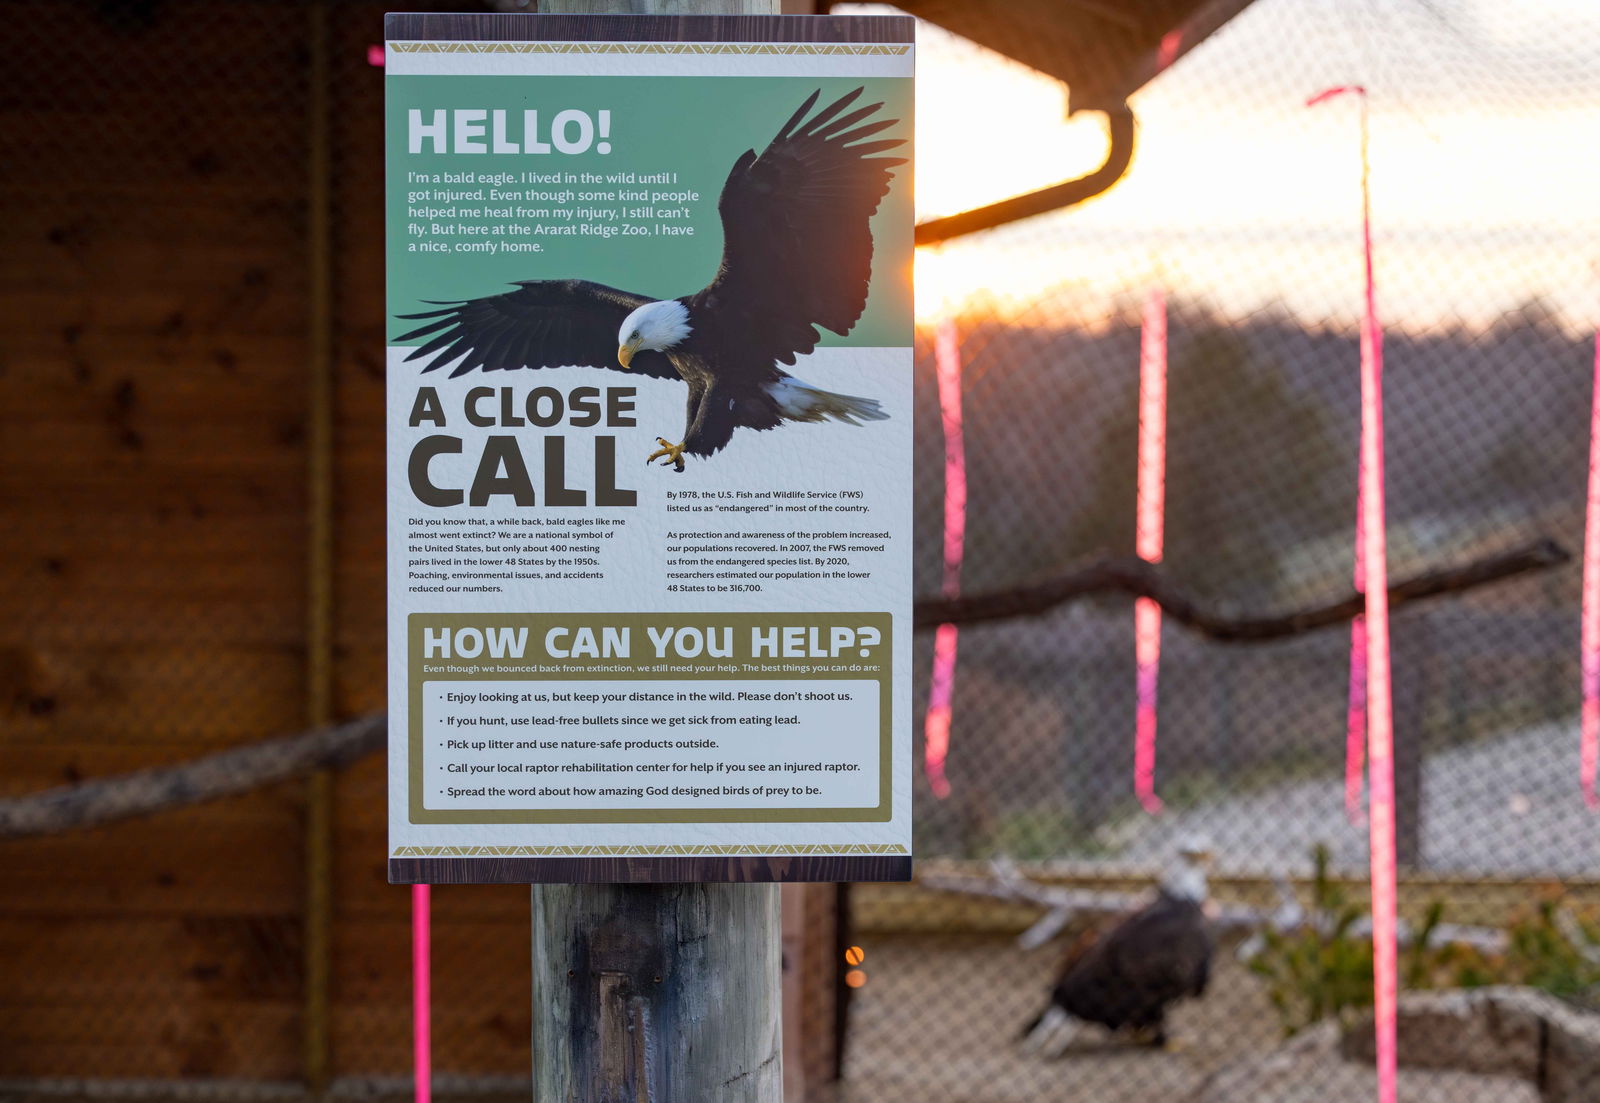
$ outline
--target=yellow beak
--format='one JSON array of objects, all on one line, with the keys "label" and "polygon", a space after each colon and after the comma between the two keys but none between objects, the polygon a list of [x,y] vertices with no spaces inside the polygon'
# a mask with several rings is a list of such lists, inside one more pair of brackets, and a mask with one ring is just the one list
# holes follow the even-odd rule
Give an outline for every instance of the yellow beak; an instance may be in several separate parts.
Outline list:
[{"label": "yellow beak", "polygon": [[629,368],[633,357],[638,348],[637,344],[629,343],[619,346],[617,353],[617,358],[621,366],[625,369]]}]

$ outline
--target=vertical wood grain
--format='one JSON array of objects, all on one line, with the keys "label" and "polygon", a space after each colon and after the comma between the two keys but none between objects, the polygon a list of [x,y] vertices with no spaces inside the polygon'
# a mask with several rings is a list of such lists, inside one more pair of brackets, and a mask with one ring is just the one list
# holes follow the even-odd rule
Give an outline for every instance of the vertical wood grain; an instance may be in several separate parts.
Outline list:
[{"label": "vertical wood grain", "polygon": [[778,1103],[782,1098],[780,987],[779,887],[775,885],[670,884],[662,885],[546,885],[532,891],[534,1103],[642,1103],[646,1101],[693,1100],[697,1103]]}]

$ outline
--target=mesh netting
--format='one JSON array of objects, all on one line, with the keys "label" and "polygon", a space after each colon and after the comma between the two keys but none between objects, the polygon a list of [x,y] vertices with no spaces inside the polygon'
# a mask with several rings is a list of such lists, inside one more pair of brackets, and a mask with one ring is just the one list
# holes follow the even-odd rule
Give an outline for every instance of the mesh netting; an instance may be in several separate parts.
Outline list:
[{"label": "mesh netting", "polygon": [[[932,326],[959,332],[968,499],[962,588],[969,594],[1030,588],[1134,555],[1142,303],[1156,290],[1169,299],[1165,581],[1217,620],[1289,620],[1352,594],[1360,419],[1358,324],[1363,300],[1357,105],[1305,107],[1307,98],[1335,84],[1369,89],[1376,279],[1384,345],[1390,581],[1484,561],[1544,539],[1581,551],[1593,375],[1594,209],[1577,198],[1600,184],[1600,163],[1571,141],[1596,99],[1593,11],[1570,5],[1263,3],[1252,6],[1133,98],[1140,149],[1125,180],[1090,204],[961,239],[919,256],[919,303],[928,327],[920,354],[918,592],[935,591],[942,570],[943,451]],[[871,915],[879,966],[854,1001],[846,1081],[857,1099],[1339,1099],[1372,1097],[1366,825],[1345,815],[1348,625],[1257,642],[1224,642],[1167,620],[1161,647],[1156,785],[1166,811],[1149,816],[1134,796],[1136,672],[1132,600],[1103,592],[1043,613],[961,629],[945,800],[920,787],[917,830],[924,892],[887,898]],[[1402,950],[1403,986],[1402,1013],[1400,1095],[1409,1099],[1540,1099],[1517,1047],[1445,1045],[1420,1008],[1490,983],[1530,988],[1506,999],[1593,1001],[1596,832],[1578,785],[1580,572],[1575,562],[1397,607],[1392,623],[1400,907],[1413,932],[1440,923],[1427,952]],[[942,213],[1082,171],[1094,162],[1099,120],[1060,121],[1060,88],[973,47],[932,34],[923,37],[919,182]],[[1195,838],[1213,848],[1212,910],[1254,912],[1255,926],[1216,925],[1218,944],[1205,996],[1174,1005],[1166,1052],[1094,1026],[1017,1041],[1065,961],[1081,960]],[[1594,1065],[1577,1062],[1542,1085],[1547,1100],[1600,1093]],[[1054,938],[1012,936],[1055,902]],[[1454,1031],[1498,1013],[1450,1003]],[[978,100],[984,79],[1008,90],[1004,110]],[[973,126],[941,129],[938,118],[966,110]]]}]

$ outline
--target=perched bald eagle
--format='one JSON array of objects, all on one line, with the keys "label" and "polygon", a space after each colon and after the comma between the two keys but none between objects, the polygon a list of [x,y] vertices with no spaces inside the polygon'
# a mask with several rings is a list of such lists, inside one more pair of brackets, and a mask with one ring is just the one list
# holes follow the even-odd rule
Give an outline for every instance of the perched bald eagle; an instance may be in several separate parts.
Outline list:
[{"label": "perched bald eagle", "polygon": [[1203,996],[1209,979],[1213,945],[1204,910],[1208,890],[1205,866],[1210,854],[1204,844],[1186,842],[1174,867],[1162,879],[1155,900],[1127,918],[1070,959],[1055,984],[1046,1006],[1023,1030],[1028,1048],[1058,1055],[1065,1050],[1080,1023],[1096,1023],[1114,1031],[1126,1028],[1139,1033],[1152,1045],[1163,1046],[1167,1041],[1165,1018],[1168,1007],[1179,999]]},{"label": "perched bald eagle", "polygon": [[818,389],[778,368],[817,347],[819,326],[845,336],[860,318],[867,302],[873,250],[869,221],[889,189],[892,168],[906,159],[871,156],[903,144],[901,139],[863,141],[900,120],[866,121],[882,107],[881,102],[850,110],[864,89],[858,88],[812,114],[821,90],[806,98],[759,156],[752,148],[736,159],[718,199],[725,247],[712,283],[696,293],[664,301],[580,279],[519,281],[517,291],[475,299],[432,303],[444,309],[400,316],[427,322],[397,339],[431,338],[405,359],[428,359],[425,373],[453,363],[452,378],[468,372],[570,365],[631,369],[659,378],[682,378],[688,385],[686,428],[679,444],[658,436],[659,449],[646,458],[684,471],[684,454],[708,457],[727,445],[736,428],[770,429],[785,421],[839,420],[853,424],[887,418],[877,401]]}]

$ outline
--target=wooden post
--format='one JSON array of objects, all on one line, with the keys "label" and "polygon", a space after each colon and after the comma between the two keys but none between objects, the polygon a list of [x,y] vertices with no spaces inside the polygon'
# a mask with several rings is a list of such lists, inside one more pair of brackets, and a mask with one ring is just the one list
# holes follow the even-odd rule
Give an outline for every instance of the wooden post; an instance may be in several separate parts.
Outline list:
[{"label": "wooden post", "polygon": [[533,1103],[639,1103],[690,1099],[699,1103],[779,1103],[782,1099],[779,888],[778,884],[545,885],[533,889]]},{"label": "wooden post", "polygon": [[844,952],[848,935],[845,885],[830,883],[793,883],[782,886],[783,1036],[785,1103],[812,1103],[831,1096],[833,1082],[839,1079],[841,1067],[839,1024],[849,990],[845,985]]},{"label": "wooden post", "polygon": [[806,1062],[803,1053],[805,1039],[801,1032],[805,1023],[804,1006],[807,892],[812,886],[801,884],[781,885],[781,985],[782,1049],[787,1058],[783,1067],[783,1090],[785,1103],[804,1103],[806,1096]]},{"label": "wooden post", "polygon": [[[642,884],[638,885],[544,885],[532,889],[534,1103],[640,1103],[675,1100],[703,1103],[782,1103],[780,893],[777,884]],[[540,12],[582,14],[781,14],[780,0],[540,0]]]}]

